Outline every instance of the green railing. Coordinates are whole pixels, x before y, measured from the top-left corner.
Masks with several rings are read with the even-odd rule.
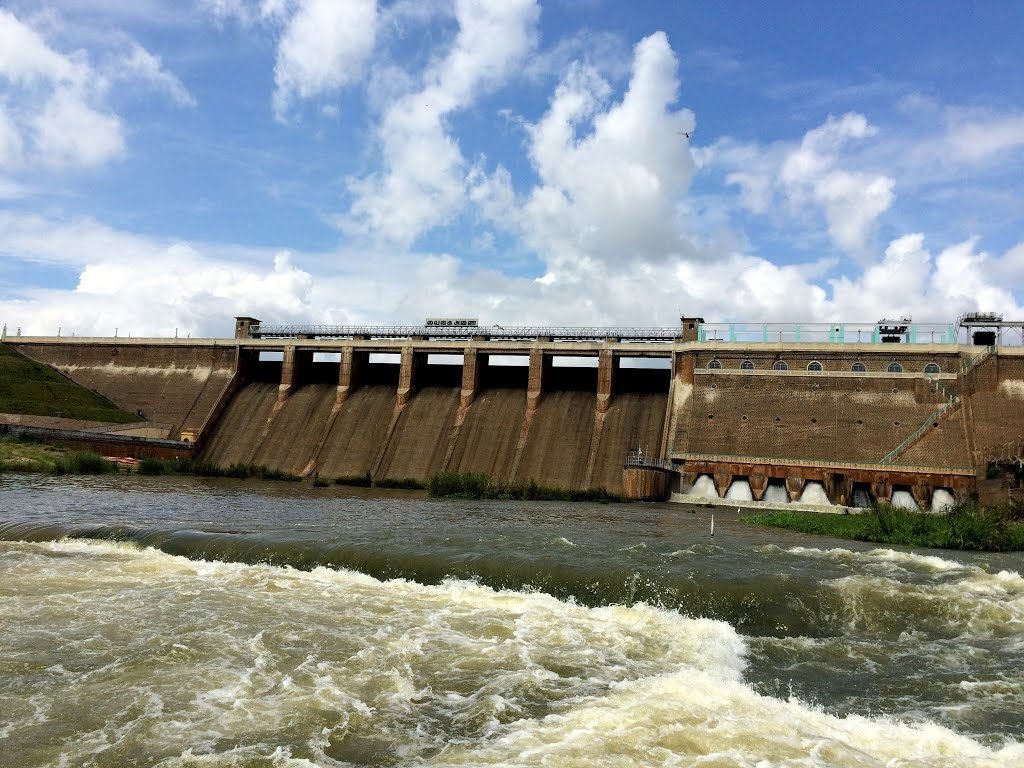
[[[917,441],[933,424],[960,401],[959,396],[952,392],[937,379],[933,382],[937,390],[941,391],[947,400],[931,413],[916,430],[909,435],[881,459],[881,464],[889,465],[911,445]]]

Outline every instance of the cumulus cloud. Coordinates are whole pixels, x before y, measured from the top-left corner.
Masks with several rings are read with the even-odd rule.
[[[999,311],[1013,317],[1021,316],[1021,304],[1000,278],[1001,269],[1015,258],[1015,248],[1000,258],[977,249],[978,239],[972,238],[945,248],[935,258],[926,247],[923,233],[912,233],[894,240],[886,250],[882,260],[854,278],[845,277],[832,280],[834,318],[857,317],[866,313],[869,321],[885,316],[912,316],[917,320],[950,322],[964,311]]]
[[[760,215],[779,215],[783,210],[796,219],[813,211],[824,216],[831,239],[841,249],[862,259],[869,259],[871,238],[878,220],[893,204],[895,183],[888,175],[841,167],[844,151],[851,142],[858,142],[876,136],[877,130],[862,114],[848,113],[839,117],[830,116],[823,124],[808,131],[796,146],[780,142],[767,147],[750,144],[741,144],[726,138],[700,151],[698,157],[702,167],[724,169],[726,183],[739,188],[741,204],[750,212]]]
[[[573,269],[594,262],[630,264],[685,254],[692,257],[692,248],[680,235],[675,211],[680,197],[687,190],[694,168],[685,134],[693,130],[694,118],[690,110],[672,108],[678,96],[677,60],[664,34],[657,33],[641,41],[635,48],[630,80],[621,101],[608,103],[613,89],[595,69],[579,64],[573,65],[556,90],[546,113],[537,123],[527,126],[529,157],[540,181],[522,200],[515,197],[509,173],[501,167],[491,176],[477,176],[473,197],[496,224],[513,231],[548,264],[547,282],[570,279]]]
[[[92,65],[86,51],[61,52],[35,29],[8,11],[0,9],[0,170],[23,171],[36,167],[54,169],[93,168],[119,158],[125,151],[124,128],[120,117],[104,104],[113,82],[139,83],[165,92],[179,105],[194,105],[194,101],[181,82],[163,68],[160,59],[132,41],[128,51],[118,51],[101,66]],[[21,188],[15,181],[8,181],[7,186]]]
[[[501,84],[534,46],[539,9],[534,0],[512,0],[496,4],[475,0],[460,0],[455,4],[459,31],[447,55],[425,71],[419,89],[398,97],[385,107],[378,133],[384,171],[348,181],[355,200],[349,211],[338,219],[343,229],[352,234],[386,239],[406,247],[425,231],[448,220],[464,205],[467,170],[460,148],[447,127],[448,116],[471,105],[479,95]]]
[[[232,259],[223,248],[174,240],[162,241],[114,230],[90,219],[65,221],[7,213],[2,216],[3,231],[0,235],[0,252],[23,263],[36,261],[55,262],[75,270],[79,277],[73,290],[28,289],[0,302],[0,314],[10,333],[20,326],[24,334],[54,334],[58,331],[80,335],[112,335],[116,326],[122,335],[170,334],[176,327],[182,334],[223,336],[230,331],[224,327],[225,319],[240,314],[253,314],[275,322],[310,318],[314,278],[296,265],[288,252],[268,253],[254,250]]]
[[[120,120],[112,114],[100,112],[88,106],[73,89],[58,88],[47,101],[43,109],[33,120],[33,136],[39,162],[46,166],[57,168],[98,166],[121,155],[124,149],[124,139]]]
[[[275,68],[275,90],[273,101],[275,115],[283,120],[294,98],[306,99],[336,90],[358,79],[365,61],[373,50],[378,22],[376,0],[303,0],[289,20],[279,43]]]

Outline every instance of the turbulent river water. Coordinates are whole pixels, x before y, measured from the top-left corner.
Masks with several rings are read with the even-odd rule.
[[[900,551],[759,528],[717,508],[713,538],[709,509],[667,505],[430,500],[408,496],[345,498],[336,489],[162,478],[54,478],[0,475],[0,766],[664,766],[1024,766],[1024,589],[1019,556]]]

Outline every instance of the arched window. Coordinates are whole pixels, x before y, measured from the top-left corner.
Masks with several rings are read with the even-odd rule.
[[[789,369],[788,364],[784,361],[780,360],[776,360],[773,364],[772,369],[778,371],[785,371]]]
[[[887,371],[891,373],[903,373],[903,366],[897,362],[893,362],[888,365]]]
[[[740,370],[753,370],[754,366],[753,362],[749,360],[743,360],[740,365]]]
[[[711,359],[708,364],[708,369],[721,369],[723,364],[717,359]]]
[[[811,372],[822,372],[823,368],[822,364],[818,361],[815,360],[810,362],[807,366],[807,370]]]
[[[940,373],[940,367],[935,363],[934,362],[927,364],[924,368],[924,374],[936,374]]]
[[[866,367],[864,363],[858,361],[853,364],[851,368],[853,372],[861,373],[866,372]]]

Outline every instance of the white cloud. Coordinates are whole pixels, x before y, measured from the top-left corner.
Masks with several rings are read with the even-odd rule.
[[[88,78],[89,67],[82,54],[69,57],[54,51],[33,28],[23,23],[10,12],[0,8],[0,77],[18,86],[27,87],[43,82],[71,83],[82,86]]]
[[[122,335],[171,334],[176,327],[184,334],[222,336],[229,333],[224,320],[238,314],[255,314],[271,321],[301,320],[315,315],[310,306],[314,280],[309,273],[294,265],[288,252],[247,251],[174,241],[160,241],[114,230],[92,220],[56,221],[40,217],[6,213],[1,218],[0,249],[10,260],[60,262],[78,271],[78,281],[73,290],[28,289],[8,299],[0,299],[0,316],[10,331],[19,326],[25,334],[54,334],[59,326],[66,333],[111,335],[116,327]]]
[[[140,83],[164,92],[180,105],[193,106],[195,102],[179,80],[163,68],[159,58],[132,41],[128,41],[129,51],[106,57],[106,64],[96,67],[84,50],[61,53],[35,29],[5,10],[0,10],[0,169],[24,173],[37,168],[60,170],[97,167],[121,157],[125,150],[124,129],[120,117],[106,106],[105,101],[113,83]],[[9,189],[27,189],[16,179],[9,179],[4,185]],[[50,25],[59,31],[59,20],[49,19]]]
[[[273,99],[275,115],[283,120],[294,98],[306,99],[336,90],[359,79],[364,63],[374,48],[377,26],[377,0],[303,0],[289,20],[279,43],[275,68],[275,91]]]
[[[19,130],[12,119],[0,107],[0,169],[7,169],[16,167],[21,164],[23,155],[23,141]]]
[[[945,138],[945,142],[953,157],[964,162],[975,163],[990,160],[997,156],[1013,150],[1024,148],[1024,115],[1015,114],[1011,115],[1000,115],[981,120],[953,118]]]
[[[160,58],[133,42],[128,56],[118,66],[115,76],[119,79],[145,83],[155,90],[165,92],[177,106],[194,108],[197,102],[179,79],[171,73],[164,69]]]
[[[606,104],[612,89],[593,68],[575,65],[558,87],[542,120],[528,127],[530,159],[541,182],[520,202],[513,197],[508,172],[501,169],[489,179],[479,180],[474,197],[497,224],[512,229],[548,264],[548,281],[567,280],[574,269],[596,262],[615,264],[656,261],[686,252],[690,257],[692,248],[681,238],[676,219],[676,205],[689,186],[694,167],[683,133],[694,129],[694,117],[688,110],[672,110],[678,94],[677,61],[665,35],[657,32],[639,43],[635,48],[631,79],[620,103]]]
[[[841,167],[842,155],[848,144],[876,136],[877,130],[862,114],[848,113],[838,118],[830,115],[825,123],[808,131],[796,146],[780,142],[767,147],[739,143],[727,138],[701,150],[698,156],[702,167],[721,167],[726,171],[725,184],[739,187],[743,207],[757,215],[779,215],[779,199],[792,217],[798,219],[812,211],[825,216],[831,240],[843,250],[866,260],[869,253],[870,240],[878,220],[891,206],[894,199],[895,181],[887,175],[861,170],[851,170]]]
[[[894,240],[886,250],[884,258],[855,278],[842,278],[832,281],[834,318],[853,318],[865,315],[864,319],[871,321],[887,316],[912,316],[919,321],[951,322],[965,311],[998,311],[1017,318],[1022,314],[1021,304],[1000,278],[1000,270],[1003,264],[1015,258],[1013,249],[1000,259],[976,250],[977,239],[973,238],[946,248],[934,259],[926,247],[923,234],[913,233]]]
[[[817,181],[814,186],[814,197],[824,208],[830,235],[837,245],[849,252],[855,252],[863,249],[878,217],[890,207],[893,199],[893,180],[885,176],[873,176],[869,174],[833,171]]]
[[[424,73],[420,90],[399,97],[386,107],[378,132],[385,169],[380,173],[348,181],[356,200],[347,214],[338,219],[342,227],[350,233],[384,238],[407,246],[428,229],[449,219],[464,205],[467,169],[458,144],[448,131],[447,116],[469,106],[482,92],[501,84],[534,46],[539,9],[534,0],[516,0],[495,4],[474,0],[460,0],[455,7],[460,29],[448,54]]]
[[[86,104],[74,89],[58,88],[48,100],[44,108],[33,121],[33,138],[39,162],[46,166],[56,168],[98,166],[120,156],[124,149],[124,140],[120,120],[114,115],[101,113]]]

